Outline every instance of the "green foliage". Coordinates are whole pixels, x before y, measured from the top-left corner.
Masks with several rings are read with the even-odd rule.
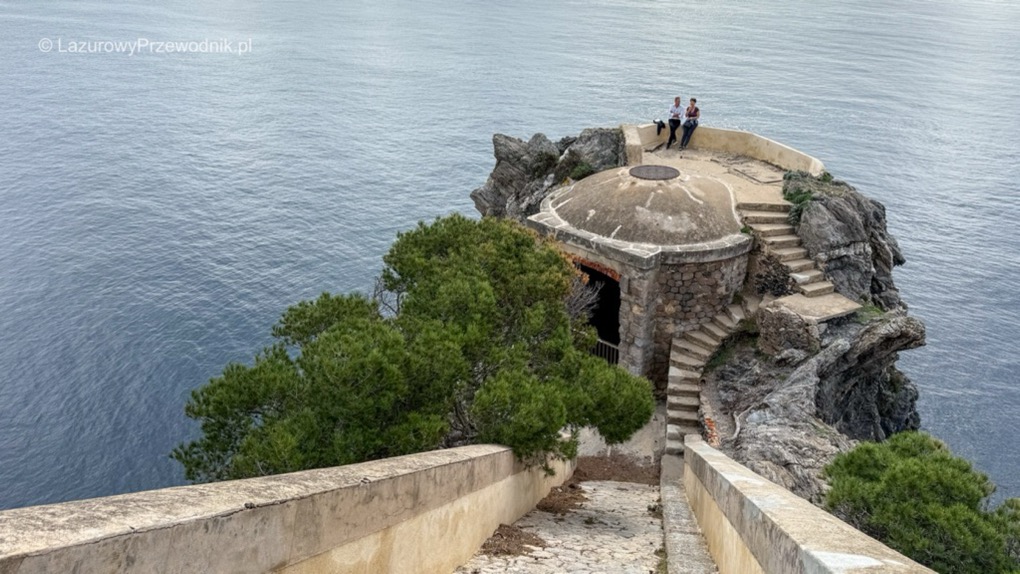
[[[570,173],[570,178],[576,181],[583,179],[595,173],[595,168],[586,162],[582,162],[575,166]]]
[[[755,337],[760,334],[757,322],[752,317],[747,317],[740,321],[737,326],[737,332],[740,333],[745,334],[751,337]]]
[[[665,548],[660,546],[660,548],[655,551],[655,554],[659,559],[656,567],[655,574],[668,574],[668,565],[667,554]]]
[[[857,310],[854,315],[854,320],[861,324],[867,324],[872,320],[883,315],[885,312],[879,307],[873,304],[865,303],[862,308]]]
[[[538,377],[521,371],[501,371],[479,390],[472,406],[472,413],[480,423],[479,436],[480,441],[511,445],[518,457],[531,458],[540,453],[550,452],[562,456],[570,454],[570,444],[560,440],[557,432],[567,424],[567,407],[564,403],[564,398],[554,383],[541,381]]]
[[[790,224],[795,226],[799,225],[800,219],[804,209],[809,202],[813,199],[814,195],[812,190],[804,187],[794,186],[785,186],[783,191],[784,199],[793,204],[788,216],[788,220]]]
[[[797,205],[810,201],[814,195],[811,190],[803,188],[793,188],[788,190],[784,190],[784,198],[794,204]]]
[[[859,529],[918,561],[940,572],[955,573],[1011,572],[1020,568],[1020,499],[1011,499],[994,511],[988,511],[988,499],[996,488],[985,475],[974,470],[969,462],[953,455],[943,443],[924,433],[906,432],[895,435],[885,443],[863,443],[851,451],[839,455],[824,471],[832,486],[825,505],[835,514]]]
[[[786,200],[793,204],[788,216],[789,223],[795,227],[799,225],[803,211],[815,195],[815,188],[818,181],[827,182],[832,181],[832,176],[825,171],[820,178],[816,178],[805,172],[787,172],[784,176],[783,195]]]
[[[735,353],[735,347],[732,340],[727,340],[712,355],[706,363],[702,370],[706,373],[710,373],[714,371],[731,360]]]
[[[201,423],[202,437],[176,448],[171,455],[183,464],[187,478],[194,481],[224,480],[337,465],[473,442],[498,442],[510,446],[521,459],[544,466],[548,456],[572,457],[576,451],[576,428],[593,425],[610,443],[621,442],[648,421],[654,408],[650,383],[588,354],[591,330],[568,314],[566,305],[577,271],[555,247],[513,222],[491,219],[476,221],[454,215],[401,234],[385,258],[381,281],[387,300],[395,303],[393,316],[382,316],[377,301],[358,295],[327,295],[289,307],[272,331],[278,342],[257,356],[253,365],[228,364],[221,376],[193,392],[185,413]]]
[[[312,341],[320,334],[345,318],[361,317],[368,320],[376,315],[375,303],[357,294],[345,297],[336,297],[324,292],[317,300],[300,302],[286,311],[278,323],[272,329],[272,334],[286,345],[303,345]]]
[[[757,324],[752,319],[744,319],[738,323],[736,330],[731,335],[727,337],[710,357],[703,368],[703,373],[710,373],[731,361],[734,357],[738,349],[746,347],[757,348],[758,332]]]
[[[206,386],[192,392],[185,414],[201,422],[202,438],[175,449],[172,455],[184,465],[187,479],[200,481],[232,479],[349,463],[436,447],[447,429],[444,414],[432,401],[430,385],[418,385],[406,374],[414,359],[399,330],[376,315],[365,316],[366,300],[358,296],[339,297],[324,295],[312,304],[291,307],[274,330],[282,341],[303,340],[298,358],[292,358],[283,342],[261,352],[252,367],[232,363]],[[321,328],[328,316],[336,320],[327,328]],[[350,311],[346,316],[333,315],[340,308]]]
[[[1012,560],[1014,564],[1020,563],[1020,498],[1012,498],[1007,500],[997,508],[992,516],[992,520],[1005,539],[1007,556]]]
[[[532,162],[530,168],[530,177],[537,179],[545,177],[546,175],[556,167],[559,159],[558,155],[551,153],[543,153],[531,161]]]

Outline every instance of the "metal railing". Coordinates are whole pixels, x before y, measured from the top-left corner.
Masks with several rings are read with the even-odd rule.
[[[610,364],[619,364],[619,346],[600,339],[599,338],[591,352],[594,355],[604,359]]]

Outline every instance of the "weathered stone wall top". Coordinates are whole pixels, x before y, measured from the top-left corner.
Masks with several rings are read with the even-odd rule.
[[[702,125],[695,130],[689,147],[693,149],[704,149],[735,154],[766,162],[787,170],[808,172],[813,175],[820,175],[825,169],[821,161],[811,156],[778,142],[750,132],[711,127]],[[664,143],[668,135],[668,129],[657,134],[655,124],[643,124],[635,126],[623,126],[622,130],[625,140],[625,155],[629,166],[643,163],[643,152]]]
[[[770,482],[707,445],[698,435],[688,435],[685,439],[685,482],[688,486],[688,496],[692,496],[691,483],[703,491],[692,495],[707,494],[726,520],[726,525],[716,525],[712,533],[706,533],[713,556],[724,574],[723,564],[734,562],[716,553],[749,551],[764,574],[777,574],[932,573],[935,572],[909,559],[787,490]],[[713,541],[711,537],[724,531],[740,540]],[[699,515],[698,520],[704,532],[709,517]],[[692,504],[697,514],[704,505]]]
[[[540,469],[525,469],[505,446],[473,445],[358,464],[251,479],[179,487],[0,512],[0,574],[29,574],[49,572],[158,573],[216,572],[277,572],[316,557],[371,540],[371,544],[350,554],[370,557],[365,568],[350,567],[351,572],[426,571],[439,565],[458,566],[457,552],[466,561],[501,522],[512,521],[528,510],[552,487],[569,477],[572,466],[554,463],[558,475],[547,478]],[[370,538],[395,526],[408,535],[398,552],[387,547],[393,537]],[[412,568],[393,568],[401,551],[405,557],[431,556]],[[299,572],[327,571],[301,566]],[[455,541],[442,533],[458,532]]]

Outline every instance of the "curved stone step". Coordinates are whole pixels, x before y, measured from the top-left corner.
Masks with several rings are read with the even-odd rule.
[[[682,424],[667,424],[667,440],[679,440],[682,444],[683,438],[686,434],[700,434],[700,423],[695,422],[691,424],[686,423]]]
[[[683,455],[684,449],[684,443],[682,439],[667,439],[666,444],[665,453],[671,455]]]
[[[679,410],[677,411],[667,411],[667,423],[680,426],[687,427],[694,425],[699,424],[698,411],[689,411]]]
[[[691,341],[696,344],[713,352],[718,348],[720,341],[717,339],[699,330],[694,331],[690,331],[684,334],[683,338]]]
[[[673,341],[673,350],[681,350],[700,358],[707,360],[714,352],[714,348],[708,349],[687,339],[677,339]]]
[[[674,383],[670,382],[667,386],[667,401],[669,396],[700,397],[700,385],[695,382]]]
[[[729,317],[737,324],[738,324],[746,318],[743,308],[739,305],[733,304],[727,307],[726,311]]]
[[[812,283],[799,285],[798,288],[806,297],[817,297],[835,292],[834,285],[828,281],[820,281]]]
[[[673,351],[670,356],[670,363],[681,368],[700,370],[704,366],[706,361],[684,352]]]
[[[816,268],[815,263],[812,259],[804,258],[802,259],[797,259],[783,262],[784,265],[790,273],[797,272],[801,272]]]
[[[713,323],[702,324],[701,331],[706,333],[715,338],[716,340],[721,342],[729,336],[730,332]]]
[[[783,201],[770,202],[739,202],[736,209],[743,211],[751,211],[776,212],[786,214],[792,209],[792,203],[782,200]]]
[[[754,224],[750,225],[753,231],[758,235],[763,238],[775,236],[796,234],[793,227],[787,223],[778,224],[776,223],[763,223],[761,224]]]
[[[777,257],[782,262],[786,262],[807,258],[807,250],[802,247],[793,247],[791,248],[784,248],[771,250],[771,253]]]
[[[746,224],[788,224],[788,214],[784,212],[768,211],[757,210],[749,211],[745,211],[741,210],[741,214]]]
[[[723,329],[728,333],[735,331],[737,326],[736,322],[731,319],[727,313],[722,313],[714,316],[712,322]]]
[[[700,400],[699,396],[695,396],[667,395],[667,410],[696,410],[700,408]]]
[[[763,242],[771,248],[775,249],[801,246],[801,239],[796,235],[778,235],[776,236],[768,236],[762,238]]]
[[[675,430],[679,434],[681,441],[684,436],[691,434],[698,435],[700,436],[702,434],[702,430],[699,424],[693,425],[667,425],[669,426],[673,426]]]
[[[813,268],[803,271],[791,272],[790,275],[798,285],[805,285],[821,281],[825,279],[824,273],[819,269]]]
[[[700,425],[699,411],[695,410],[667,410],[667,416],[666,418],[667,424],[678,425]]]
[[[692,370],[670,365],[668,372],[668,378],[670,382],[683,380],[686,381],[692,381],[697,384],[701,378],[701,374],[700,370]]]

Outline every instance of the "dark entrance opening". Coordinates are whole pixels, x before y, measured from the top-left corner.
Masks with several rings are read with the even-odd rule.
[[[618,362],[619,356],[618,346],[620,342],[620,323],[619,319],[620,305],[620,289],[619,282],[606,274],[579,263],[579,269],[589,277],[589,285],[596,287],[598,291],[598,299],[591,316],[589,322],[597,331],[599,342],[594,350],[595,354],[614,364]]]

